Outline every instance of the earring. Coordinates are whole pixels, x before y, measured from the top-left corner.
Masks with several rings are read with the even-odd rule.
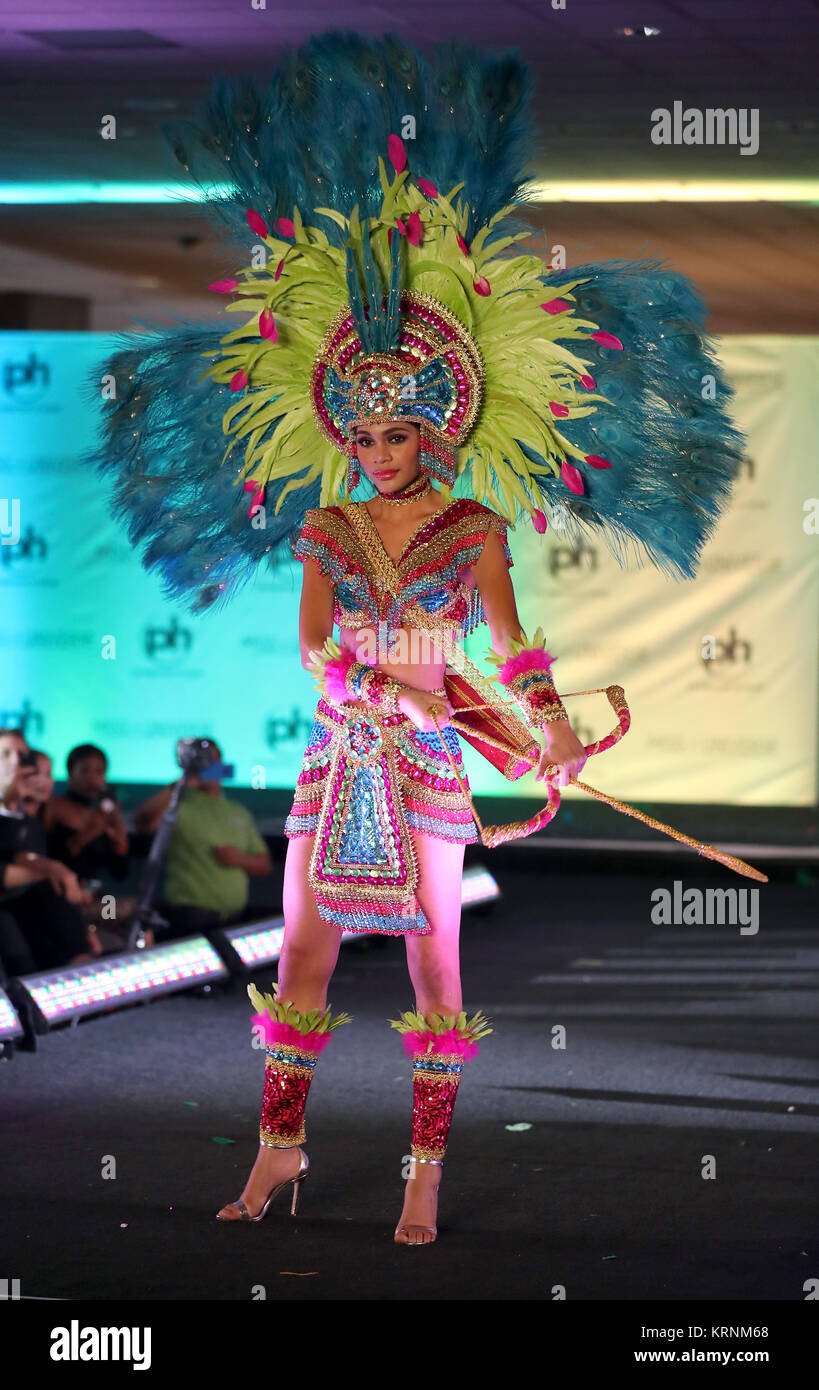
[[[420,467],[450,490],[454,484],[455,476],[455,467],[454,448],[450,448],[436,435],[432,435],[428,430],[426,424],[419,425],[420,435],[419,461]]]
[[[350,441],[349,452],[346,491],[348,497],[358,485],[360,478],[359,463],[356,450],[356,444],[354,439]]]

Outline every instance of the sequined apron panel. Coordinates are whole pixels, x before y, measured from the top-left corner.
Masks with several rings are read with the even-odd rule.
[[[416,896],[418,867],[410,829],[457,843],[473,843],[479,838],[469,803],[456,782],[437,732],[422,733],[402,715],[386,715],[368,708],[335,707],[322,697],[318,704],[285,833],[289,837],[316,834],[310,866],[310,882],[321,918],[346,931],[398,935],[427,934],[431,928]],[[441,731],[465,784],[460,747],[456,732],[450,726]]]

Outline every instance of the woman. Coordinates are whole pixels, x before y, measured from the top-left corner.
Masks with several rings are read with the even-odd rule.
[[[453,691],[477,715],[495,702],[470,672],[461,680],[452,639],[489,620],[503,704],[513,703],[546,738],[539,775],[554,763],[564,784],[585,758],[555,690],[543,641],[522,634],[508,571],[506,524],[528,520],[540,535],[551,521],[564,539],[589,535],[608,544],[621,563],[633,550],[678,577],[690,577],[731,485],[744,442],[725,409],[731,393],[703,333],[703,309],[694,286],[660,263],[622,261],[561,269],[517,248],[531,233],[518,216],[532,165],[526,70],[517,55],[446,46],[428,58],[404,41],[329,33],[288,54],[265,89],[249,80],[219,81],[202,119],[169,132],[174,152],[214,216],[253,252],[241,270],[209,287],[227,299],[232,331],[202,323],[134,335],[88,379],[96,400],[106,381],[105,437],[92,462],[117,480],[115,506],[174,596],[194,596],[194,612],[230,598],[259,565],[277,561],[291,543],[304,566],[300,653],[323,688],[286,830],[285,935],[277,999],[250,989],[266,1063],[259,1156],[241,1197],[220,1210],[221,1220],[259,1220],[281,1184],[292,1188],[294,1211],[307,1171],[303,1121],[311,1076],[337,1025],[324,1001],[343,930],[403,934],[418,1008],[392,1021],[413,1064],[412,1161],[396,1241],[424,1245],[435,1238],[436,1193],[457,1086],[487,1022],[461,1011],[458,932],[463,845],[477,838],[453,726]],[[475,742],[511,779],[530,763],[517,739]],[[353,501],[362,469],[376,496]],[[213,187],[228,175],[232,191],[216,199]],[[244,490],[253,493],[247,518],[238,504]]]
[[[430,926],[426,934],[406,934],[407,963],[419,1015],[458,1016],[462,1010],[459,958],[459,934],[464,844],[479,838],[470,815],[468,830],[461,826],[456,838],[410,829],[418,870],[417,896]],[[419,427],[400,421],[356,430],[357,453],[361,469],[379,491],[378,499],[364,505],[386,555],[397,563],[423,524],[446,513],[448,506],[419,467]],[[308,878],[316,834],[300,833],[292,817],[284,883],[284,938],[278,973],[278,995],[303,1012],[326,1009],[328,985],[336,963],[341,937],[338,928],[320,917]],[[436,743],[435,714],[444,725],[452,708],[442,691],[447,654],[444,643],[425,629],[405,627],[405,650],[425,660],[392,660],[382,641],[378,669],[403,685],[397,699],[398,712]],[[494,651],[507,655],[510,639],[523,637],[504,549],[506,523],[486,508],[471,504],[482,516],[486,539],[478,558],[457,576],[479,592],[492,633]],[[221,1220],[252,1219],[261,1212],[274,1188],[306,1170],[302,1149],[260,1146],[258,1157],[238,1203],[230,1203],[218,1213]],[[395,1239],[399,1243],[428,1243],[436,1238],[437,1191],[441,1177],[441,1160],[413,1161]],[[313,655],[333,632],[335,588],[316,557],[305,555],[300,620],[300,643],[304,667],[315,665]],[[548,764],[559,765],[561,786],[580,773],[586,758],[583,747],[565,719],[547,724],[547,741],[537,776],[542,777]],[[380,635],[372,628],[341,628],[341,647],[357,656],[370,654]],[[348,711],[365,708],[365,701],[348,701]]]

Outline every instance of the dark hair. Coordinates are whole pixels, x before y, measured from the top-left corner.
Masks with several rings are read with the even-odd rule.
[[[12,736],[20,738],[27,744],[27,741],[24,733],[22,729],[14,727],[2,727],[0,730],[0,737],[7,736]]]
[[[69,752],[67,759],[67,770],[70,775],[75,765],[79,762],[90,756],[98,756],[102,758],[107,767],[108,761],[107,757],[103,750],[96,746],[89,743],[88,744],[78,745]]]

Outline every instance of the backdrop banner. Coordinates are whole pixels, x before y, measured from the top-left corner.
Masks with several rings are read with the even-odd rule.
[[[816,802],[819,555],[814,445],[819,429],[819,338],[744,336],[721,339],[720,353],[737,394],[735,414],[749,441],[730,508],[705,551],[697,579],[679,584],[650,569],[622,572],[599,542],[575,550],[551,529],[543,538],[527,527],[510,533],[520,617],[525,629],[545,628],[561,692],[620,683],[632,710],[632,729],[625,740],[587,766],[587,780],[624,800],[806,806]],[[109,334],[3,332],[0,346],[0,725],[21,725],[32,745],[51,753],[60,779],[69,747],[90,740],[108,751],[112,782],[170,781],[175,775],[174,744],[179,736],[213,736],[236,767],[236,784],[261,788],[293,786],[317,697],[298,650],[299,565],[261,573],[224,612],[194,617],[164,598],[158,578],[145,572],[107,508],[108,486],[78,461],[94,443],[95,422],[83,402],[81,381],[114,344]],[[465,761],[475,791],[484,794],[524,793],[543,800],[543,788],[530,777],[512,785],[469,749]],[[608,731],[614,719],[603,695],[567,701],[575,728],[585,743]],[[482,668],[491,637],[484,627],[468,641],[468,655]]]

